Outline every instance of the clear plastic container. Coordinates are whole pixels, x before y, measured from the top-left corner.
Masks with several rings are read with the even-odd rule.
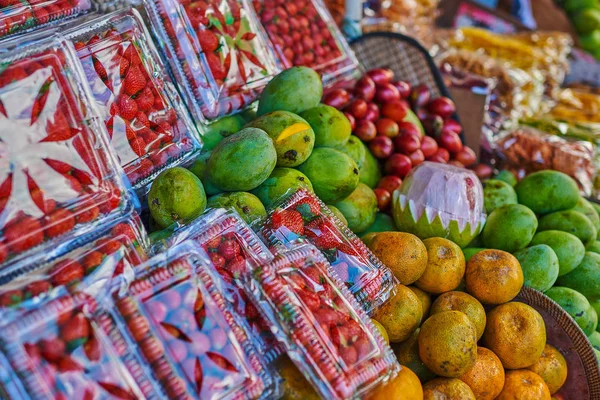
[[[222,294],[224,290],[218,277],[213,276],[212,267],[207,267],[211,261],[203,250],[190,241],[171,248],[170,252],[157,255],[137,270],[139,274],[126,291],[116,293],[115,302],[124,323],[169,398],[188,399],[254,399],[266,397],[272,392],[268,389],[272,382],[263,360],[247,333],[243,321],[239,320]]]
[[[294,66],[304,66],[312,68],[322,75],[324,84],[327,85],[334,81],[360,73],[358,62],[353,52],[341,33],[327,8],[321,0],[301,0],[291,3],[284,0],[252,0],[253,5],[279,56],[283,65],[287,68]]]
[[[29,0],[8,0],[3,2],[0,8],[0,37],[43,26],[75,16],[91,9],[91,4],[90,0]]]
[[[445,237],[462,247],[466,247],[481,231],[485,225],[486,217],[483,198],[483,189],[480,181],[473,171],[445,164],[429,162],[425,162],[411,171],[404,181],[400,189],[395,191],[393,195],[393,216],[399,230],[412,233],[423,239],[431,237]]]
[[[139,13],[134,8],[105,16],[83,23],[77,23],[64,34],[74,43],[93,96],[109,133],[111,144],[134,189],[147,189],[152,179],[165,169],[193,160],[200,148],[198,133],[156,49]]]
[[[207,211],[193,222],[177,230],[165,241],[157,243],[153,248],[153,252],[157,252],[188,240],[192,240],[203,248],[208,254],[212,264],[223,280],[223,296],[231,303],[236,314],[245,319],[250,327],[250,333],[267,360],[271,361],[283,352],[270,329],[269,323],[264,319],[255,306],[248,298],[244,290],[244,284],[247,280],[247,274],[249,270],[254,270],[257,266],[271,262],[273,257],[266,247],[237,213],[223,209],[213,209]]]
[[[332,269],[339,278],[350,290],[364,309],[369,313],[387,300],[391,296],[395,280],[392,272],[375,257],[359,238],[337,219],[333,213],[313,194],[301,188],[268,211],[266,220],[262,221],[256,229],[268,244],[277,249],[277,245],[290,246],[298,239],[308,241],[319,249],[331,264]],[[285,225],[285,221],[290,215],[294,216],[301,215],[303,223],[301,230],[297,227],[289,227]]]
[[[346,288],[331,272],[330,264],[313,245],[303,244],[279,255],[269,267],[263,267],[253,271],[253,297],[262,304],[269,304],[263,310],[277,327],[276,331],[281,341],[286,344],[288,355],[323,398],[328,399],[360,398],[370,388],[385,381],[395,375],[399,366],[391,348],[384,340],[377,329]]]
[[[192,1],[172,0],[145,0],[144,4],[151,18],[153,28],[187,99],[188,104],[199,122],[204,117],[210,119],[233,113],[249,105],[255,100],[271,78],[279,72],[275,59],[275,54],[252,8],[243,0],[196,0]]]
[[[95,296],[107,290],[114,283],[112,278],[123,274],[132,276],[134,267],[146,261],[149,242],[145,229],[136,213],[131,213],[108,226],[101,228],[88,238],[77,239],[69,252],[52,259],[45,253],[36,254],[23,262],[10,267],[0,273],[0,315],[5,315],[29,309],[35,309],[41,301],[56,297],[67,292],[83,292]]]
[[[98,119],[98,114],[86,85],[81,66],[70,43],[56,36],[28,42],[22,37],[5,42],[0,52],[0,61],[4,68],[0,75],[0,152],[2,156],[0,168],[0,263],[22,256],[36,248],[40,251],[42,243],[50,251],[73,236],[92,231],[101,223],[128,211],[136,205],[137,199],[132,198],[122,176],[122,172],[108,148],[106,128]]]
[[[97,302],[91,297],[80,293],[72,296],[68,295],[52,300],[8,323],[3,327],[0,339],[0,348],[4,353],[14,373],[13,388],[19,390],[17,398],[34,400],[125,399],[158,398],[153,393],[152,383],[131,371],[142,371],[141,365],[130,353],[122,337],[114,328],[114,324],[108,315],[97,308]]]

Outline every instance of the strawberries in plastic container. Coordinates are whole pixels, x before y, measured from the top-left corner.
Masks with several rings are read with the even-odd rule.
[[[272,382],[262,358],[258,353],[246,331],[243,324],[233,312],[221,293],[225,293],[220,286],[220,280],[215,278],[206,266],[210,262],[203,250],[189,242],[171,248],[172,256],[164,253],[152,259],[140,269],[137,279],[132,282],[126,293],[115,297],[122,320],[139,347],[141,353],[169,398],[215,398],[254,399],[259,398],[269,389]]]
[[[90,9],[92,3],[88,0],[35,0],[31,1],[23,0],[5,0],[0,5],[0,37],[19,32],[32,28],[47,25],[52,22],[57,22],[66,18],[75,16]]]
[[[65,33],[74,43],[96,102],[102,113],[110,138],[111,145],[135,190],[147,187],[150,180],[163,170],[193,159],[200,147],[197,132],[167,72],[138,12],[134,9],[112,14],[109,18],[103,17],[76,26]]]
[[[13,370],[13,381],[19,381],[25,393],[19,393],[17,398],[46,399],[136,399],[151,397],[151,391],[144,391],[132,374],[129,369],[136,371],[141,368],[134,360],[124,361],[128,351],[123,339],[114,327],[114,321],[105,313],[97,309],[97,305],[93,298],[80,294],[72,296],[66,295],[43,304],[38,308],[21,315],[4,326],[0,346]]]
[[[87,225],[97,223],[111,214],[131,208],[133,204],[127,193],[118,169],[106,147],[106,131],[96,120],[95,109],[91,104],[89,94],[78,82],[83,81],[79,65],[69,45],[61,39],[52,37],[33,43],[10,41],[10,49],[0,56],[0,60],[5,67],[0,74],[0,231],[0,264],[45,243],[61,243],[68,239],[70,234],[88,229]]]
[[[274,53],[263,29],[245,2],[237,0],[152,0],[144,3],[152,21],[152,26],[157,35],[181,86],[188,97],[188,102],[193,109],[196,119],[200,120],[204,117],[211,119],[238,111],[256,100],[262,89],[278,71]]]
[[[392,272],[375,257],[359,238],[340,222],[315,195],[302,188],[268,211],[268,216],[259,228],[260,234],[269,245],[274,246],[281,245],[288,246],[298,239],[306,240],[319,249],[331,264],[333,270],[368,313],[388,299],[393,289],[394,279]]]
[[[388,379],[395,374],[399,366],[391,349],[383,339],[368,317],[341,282],[331,275],[330,266],[317,249],[305,243],[278,255],[272,264],[253,271],[260,294],[256,298],[263,304],[268,303],[274,311],[270,313],[276,326],[281,330],[281,338],[286,344],[290,357],[324,399],[345,399],[359,396],[371,387]]]
[[[356,72],[358,67],[358,61],[337,27],[324,3],[320,0],[253,0],[254,7],[277,52],[282,63],[287,68],[294,66],[307,66],[322,74],[325,85],[331,80],[349,76]]]

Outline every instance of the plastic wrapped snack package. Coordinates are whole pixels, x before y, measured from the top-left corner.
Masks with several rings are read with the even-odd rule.
[[[481,231],[485,225],[486,217],[483,198],[483,189],[480,181],[473,171],[441,163],[425,162],[411,171],[404,181],[401,188],[394,192],[392,203],[394,219],[399,230],[412,233],[423,239],[431,237],[445,237],[462,247],[466,247]]]
[[[290,195],[267,212],[267,218],[256,227],[265,242],[272,246],[284,245],[290,247],[296,239],[306,240],[318,248],[326,257],[335,273],[345,284],[364,309],[369,313],[387,300],[392,294],[395,279],[391,271],[376,258],[358,237],[339,221],[327,207],[312,193],[302,189]]]
[[[115,292],[115,302],[122,321],[166,394],[168,398],[187,399],[202,398],[252,399],[267,398],[272,394],[273,381],[267,370],[264,361],[247,332],[245,322],[239,319],[221,293],[224,293],[220,278],[214,274],[208,256],[200,247],[188,241],[154,257],[138,269],[136,278],[126,289]]]
[[[2,3],[0,7],[0,37],[51,24],[80,14],[91,9],[91,4],[90,0],[38,0],[34,1],[24,0],[9,0]]]
[[[296,244],[293,249],[279,254],[271,265],[254,271],[252,275],[254,282],[249,288],[256,301],[263,305],[262,309],[277,327],[276,333],[287,346],[288,355],[321,396],[326,399],[359,398],[372,387],[389,379],[397,372],[399,365],[393,353],[371,321],[341,281],[331,274],[329,263],[314,246],[307,244]]]
[[[279,72],[274,53],[263,29],[259,23],[253,10],[242,0],[183,1],[179,0],[144,0],[145,7],[151,18],[153,28],[186,98],[188,106],[192,108],[196,120],[201,121],[204,117],[212,119],[238,111],[252,103],[273,76]]]
[[[495,147],[506,168],[512,171],[517,177],[521,178],[528,174],[538,171],[550,169],[562,172],[570,176],[577,182],[582,193],[586,196],[591,196],[594,191],[594,180],[596,173],[595,159],[597,150],[597,146],[588,141],[574,140],[542,132],[533,128],[521,126],[498,137]]]
[[[142,378],[143,370],[141,364],[129,350],[109,315],[99,309],[98,303],[90,296],[79,293],[72,295],[68,294],[45,303],[6,324],[2,329],[3,334],[0,338],[0,349],[5,355],[13,372],[13,389],[18,391],[12,398],[32,400],[104,399],[158,399],[150,381]]]
[[[192,240],[206,251],[212,264],[223,280],[223,295],[228,302],[232,304],[235,313],[248,321],[251,335],[264,355],[268,363],[282,353],[282,349],[271,332],[269,324],[262,316],[247,296],[244,290],[244,283],[247,277],[245,271],[255,269],[259,266],[272,262],[273,257],[266,247],[237,213],[223,209],[211,209],[191,223],[177,230],[167,239],[153,245],[153,252],[157,253],[187,240]]]
[[[113,283],[113,278],[122,274],[132,277],[134,267],[148,260],[147,252],[149,248],[149,241],[144,228],[137,214],[134,212],[97,231],[87,237],[78,239],[73,245],[73,250],[52,259],[43,253],[32,256],[23,262],[12,265],[0,273],[0,315],[6,315],[37,307],[41,301],[68,293],[83,292],[93,296],[110,288]]]
[[[64,33],[74,44],[92,93],[108,132],[111,146],[134,189],[144,193],[153,178],[166,169],[192,160],[199,150],[200,146],[197,130],[165,68],[139,13],[134,8],[105,16],[83,23],[77,22]]]
[[[106,128],[98,119],[97,111],[86,85],[81,66],[74,53],[72,45],[63,39],[52,36],[32,42],[23,42],[18,38],[5,42],[0,52],[0,61],[4,68],[0,74],[0,141],[3,155],[0,169],[0,264],[11,259],[23,258],[35,250],[42,252],[42,246],[51,253],[59,244],[67,242],[74,235],[82,235],[95,229],[99,224],[126,213],[138,204],[123,180],[122,172],[108,148]]]
[[[353,76],[359,72],[359,64],[353,52],[339,30],[322,0],[302,0],[291,5],[284,0],[253,0],[253,5],[275,48],[283,65],[287,68],[294,66],[304,66],[312,68],[322,75],[324,85],[328,85],[337,80]]]

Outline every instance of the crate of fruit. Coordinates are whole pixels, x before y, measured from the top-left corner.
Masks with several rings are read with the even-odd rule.
[[[0,57],[3,69],[0,75],[0,140],[3,156],[0,171],[0,262],[15,261],[43,248],[50,252],[63,245],[76,235],[81,235],[95,230],[99,224],[121,215],[137,205],[108,146],[108,137],[105,126],[98,119],[98,113],[88,88],[83,84],[85,77],[71,44],[57,36],[51,36],[32,42],[17,38],[5,42]]]
[[[110,143],[134,189],[144,194],[152,179],[167,168],[186,163],[194,158],[200,147],[198,132],[170,77],[139,13],[133,8],[84,22],[77,19],[64,34],[74,43],[93,96],[110,136]]]

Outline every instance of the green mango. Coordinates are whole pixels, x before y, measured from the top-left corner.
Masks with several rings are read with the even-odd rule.
[[[591,8],[595,7],[597,4],[597,0],[565,0],[563,4],[563,9],[569,13],[573,13],[580,10]]]
[[[320,76],[312,69],[307,67],[292,67],[281,72],[270,81],[264,89],[261,94],[257,111],[257,115],[260,116],[273,111],[288,111],[297,114],[309,109],[318,105],[323,95],[323,89]]]
[[[359,182],[359,172],[358,167],[354,161],[347,155],[335,149],[322,147],[324,148],[315,148],[308,160],[297,168],[307,176],[312,184],[315,193],[323,202],[334,204],[350,195],[356,188]]]
[[[580,240],[575,236],[566,232],[549,230],[537,233],[533,238],[530,245],[546,244],[552,248],[556,255],[559,261],[559,277],[567,274],[577,267],[581,262],[585,254],[585,248]]]
[[[336,207],[332,205],[327,205],[327,208],[331,211],[334,216],[340,220],[340,222],[346,226],[348,226],[348,222],[345,217],[343,213]]]
[[[333,107],[324,104],[320,104],[301,113],[300,116],[306,120],[314,130],[315,138],[315,147],[337,147],[345,145],[349,139],[352,130],[349,119],[340,111]]]
[[[258,198],[252,194],[247,192],[227,192],[210,197],[208,200],[207,206],[213,208],[225,208],[235,210],[246,223],[250,225],[259,220],[266,217],[266,211],[264,206]]]
[[[248,191],[257,187],[269,177],[275,167],[277,160],[277,154],[271,138],[261,129],[253,128],[245,128],[239,132],[222,140],[212,152],[208,161],[208,177],[213,184],[225,191]]]
[[[258,197],[265,207],[270,208],[274,206],[279,200],[301,188],[307,189],[311,192],[314,190],[308,177],[298,170],[290,168],[275,168],[269,177],[260,185],[251,191],[254,195]]]
[[[594,207],[589,201],[582,197],[581,196],[577,204],[572,210],[578,211],[584,214],[593,224],[597,231],[600,230],[600,217],[596,211]]]
[[[225,138],[230,136],[242,129],[245,121],[241,114],[237,114],[223,117],[217,121],[207,126],[202,134],[203,144],[202,151],[209,151],[215,148],[218,143]]]
[[[543,244],[529,247],[525,249],[515,252],[514,255],[520,263],[524,277],[524,285],[543,292],[551,288],[557,280],[559,272],[559,261],[557,256],[550,246]]]
[[[377,211],[377,198],[373,190],[364,184],[358,183],[357,188],[346,198],[334,205],[345,217],[348,223],[348,227],[355,233],[359,233],[364,231],[374,223]]]
[[[599,351],[600,349],[600,332],[596,331],[595,331],[590,335],[589,334],[588,338],[594,349],[594,350]]]
[[[580,264],[575,269],[559,278],[557,284],[560,286],[568,287],[577,291],[589,298],[593,298],[600,297],[600,254],[590,252],[586,252]]]
[[[579,34],[588,34],[600,28],[600,10],[597,8],[586,8],[588,9],[583,9],[575,13],[572,17],[572,22],[575,28]]]
[[[513,187],[515,187],[518,182],[517,178],[515,176],[513,173],[507,170],[501,170],[496,176],[494,179],[503,181],[507,183]]]
[[[585,296],[575,290],[565,287],[555,286],[544,293],[561,306],[576,322],[586,335],[590,335],[596,330],[598,323],[598,315]]]
[[[484,183],[484,205],[485,209],[488,214],[492,213],[495,209],[504,205],[517,204],[517,195],[512,186],[505,182],[500,180],[490,179]]]
[[[344,153],[351,157],[356,163],[360,170],[362,169],[365,162],[367,150],[361,141],[355,135],[351,135],[348,140],[344,145],[333,147],[338,150]]]
[[[386,232],[393,231],[397,231],[397,228],[394,222],[393,218],[386,214],[381,212],[377,212],[375,216],[375,220],[373,224],[367,228],[364,232],[361,233],[361,239],[365,235],[369,233]]]
[[[365,150],[365,159],[363,165],[360,169],[359,181],[367,185],[372,189],[376,188],[376,186],[381,178],[381,168],[378,161],[372,154],[365,144],[361,142],[362,145]]]
[[[519,202],[532,210],[535,214],[545,214],[568,209],[575,207],[580,197],[578,187],[576,183],[572,178],[565,174],[557,171],[544,170],[529,175],[519,182],[515,187]]]
[[[596,55],[600,46],[600,28],[587,34],[583,34],[579,36],[580,43],[583,49]]]
[[[540,218],[538,226],[538,231],[554,230],[558,230],[570,233],[579,238],[585,246],[586,245],[595,242],[597,235],[597,231],[590,220],[582,213],[571,209],[552,213]]]
[[[485,226],[481,235],[484,247],[503,250],[511,253],[524,248],[529,244],[535,233],[538,226],[538,222],[536,216],[530,209],[523,205],[517,204],[509,204],[496,209],[489,215]]]
[[[600,254],[600,241],[594,241],[594,242],[589,244],[586,248],[587,251],[593,252],[599,254]]]

